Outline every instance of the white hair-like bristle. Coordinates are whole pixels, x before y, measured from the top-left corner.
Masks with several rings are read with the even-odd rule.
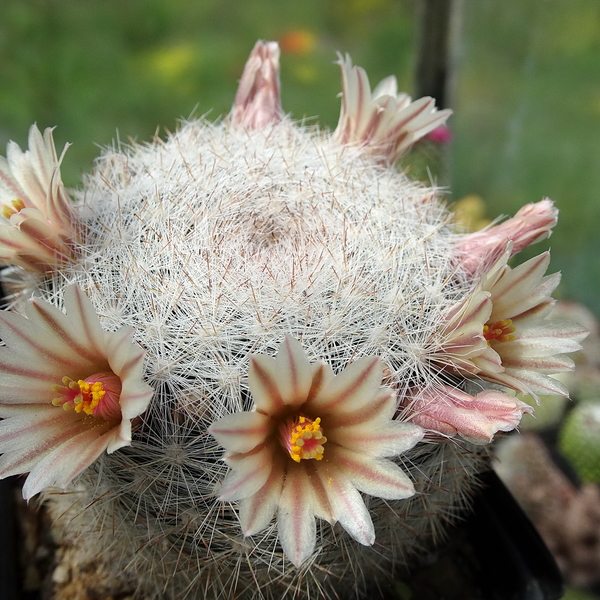
[[[239,525],[236,505],[217,501],[213,488],[227,473],[220,448],[206,428],[218,418],[253,406],[246,381],[250,353],[273,355],[286,333],[298,339],[310,360],[325,359],[337,372],[361,356],[378,355],[389,370],[386,383],[402,393],[411,386],[440,380],[437,368],[421,358],[434,345],[442,314],[470,289],[450,263],[455,236],[447,226],[448,213],[436,190],[410,181],[406,176],[363,155],[358,148],[339,146],[327,135],[286,120],[251,132],[234,128],[226,122],[187,121],[163,142],[106,150],[79,195],[77,207],[87,227],[81,262],[58,271],[35,293],[60,306],[65,285],[76,281],[91,300],[106,331],[129,325],[147,354],[145,378],[157,391],[130,446],[99,459],[67,494],[46,493],[52,514],[63,529],[63,539],[80,548],[81,561],[101,562],[111,578],[138,582],[137,594],[155,600],[192,598],[317,598],[343,588],[356,598],[367,591],[374,577],[390,577],[394,568],[427,543],[464,504],[486,451],[469,444],[445,440],[420,444],[400,457],[418,492],[412,499],[399,501],[365,498],[375,525],[376,545],[361,547],[340,528],[319,521],[317,554],[298,571],[283,559],[275,524],[256,535],[244,539]],[[33,291],[28,282],[11,299],[16,310]]]

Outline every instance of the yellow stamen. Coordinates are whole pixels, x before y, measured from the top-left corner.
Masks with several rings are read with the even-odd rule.
[[[75,411],[80,412],[82,411],[89,415],[92,415],[94,410],[103,398],[106,393],[101,382],[88,383],[80,379],[77,383],[78,383],[81,393],[75,397]]]
[[[57,392],[64,392],[66,387],[71,393],[64,394],[62,397],[56,398],[51,402],[55,406],[62,406],[64,410],[69,410],[73,409],[78,413],[84,412],[86,414],[93,415],[94,411],[103,399],[106,393],[102,382],[98,381],[90,383],[80,379],[76,382],[65,376],[62,380],[63,386],[56,385],[51,388]]]
[[[516,328],[517,327],[512,326],[512,319],[507,319],[498,321],[489,326],[487,325],[484,326],[484,336],[489,345],[493,342],[505,342],[515,340],[515,335],[512,335]]]
[[[1,210],[3,218],[9,219],[12,215],[17,213],[21,210],[25,208],[24,202],[19,197],[11,202],[2,206],[2,210]]]
[[[314,421],[304,416],[300,416],[295,424],[292,424],[291,430],[289,434],[289,441],[287,444],[291,458],[296,462],[300,462],[301,459],[311,459],[322,460],[324,453],[324,445],[328,439],[324,435],[320,425],[321,419],[317,417]]]

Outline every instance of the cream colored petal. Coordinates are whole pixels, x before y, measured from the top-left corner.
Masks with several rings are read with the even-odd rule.
[[[318,466],[318,474],[327,493],[334,517],[351,536],[362,545],[369,546],[375,542],[375,535],[373,523],[362,497],[344,471],[338,468],[337,461]]]
[[[256,409],[264,413],[271,415],[276,415],[281,411],[285,409],[285,404],[278,387],[278,366],[274,358],[262,355],[255,355],[250,358],[250,364],[248,376],[248,383]]]
[[[279,463],[275,463],[267,480],[264,486],[249,498],[240,501],[239,508],[239,515],[240,523],[245,536],[249,536],[253,535],[261,531],[269,525],[278,507],[285,477],[283,466]]]
[[[283,489],[279,502],[278,521],[278,527],[279,539],[285,555],[298,569],[306,559],[313,553],[316,542],[316,525],[312,501],[312,491],[310,482],[303,467],[299,465],[291,465],[288,470]]]
[[[328,441],[371,457],[385,457],[396,456],[412,448],[423,438],[424,432],[421,428],[413,424],[396,421],[390,421],[384,424],[376,424],[368,423],[350,427],[343,427],[332,429],[327,429],[326,434]]]
[[[276,361],[278,372],[278,388],[282,398],[286,405],[298,406],[306,402],[313,382],[313,377],[316,365],[309,362],[300,343],[287,334],[284,340],[280,345],[277,354]]]
[[[274,422],[270,417],[258,412],[240,412],[227,415],[211,425],[208,430],[210,434],[214,436],[218,443],[230,452],[240,453],[244,453],[248,452],[264,441],[272,431],[274,426]]]
[[[14,416],[6,419],[0,423],[0,452],[4,453],[0,460],[0,478],[29,471],[47,454],[72,437],[90,429],[76,413],[66,414],[61,408],[31,405],[20,407],[18,413]],[[6,410],[1,413],[6,416]],[[101,431],[107,431],[106,427]]]
[[[502,277],[491,287],[486,287],[492,295],[493,309],[490,318],[491,322],[515,317],[548,300],[559,282],[560,274],[544,277],[550,261],[550,256],[547,252],[529,260],[513,269],[507,268]]]
[[[347,412],[337,412],[325,413],[319,416],[325,419],[324,424],[329,432],[333,428],[339,428],[352,427],[360,424],[386,422],[393,418],[397,408],[396,393],[392,390],[388,388],[380,388],[370,401],[353,411]]]
[[[411,497],[415,492],[413,484],[399,466],[389,460],[380,458],[376,459],[348,449],[336,446],[333,450],[332,464],[344,473],[357,489],[372,496],[387,499],[403,499]]]
[[[134,330],[126,326],[114,332],[102,332],[105,338],[106,353],[110,370],[121,379],[122,387],[119,401],[124,420],[130,420],[142,414],[147,408],[154,393],[154,389],[150,385],[143,381],[145,352],[138,344],[133,341]]]
[[[41,459],[31,471],[23,487],[23,497],[27,500],[44,489],[54,486],[64,488],[102,454],[110,442],[111,432],[100,435],[98,430],[86,428],[85,431],[69,439]]]
[[[378,357],[362,357],[348,366],[317,394],[310,404],[310,409],[316,414],[335,412],[351,412],[361,408],[374,397],[378,394],[383,374],[383,366]]]
[[[261,489],[268,479],[273,466],[273,447],[265,446],[254,452],[247,454],[226,455],[226,461],[233,470],[226,477],[218,490],[219,500],[226,501],[241,500],[251,496]]]

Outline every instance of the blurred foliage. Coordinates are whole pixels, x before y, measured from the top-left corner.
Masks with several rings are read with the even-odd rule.
[[[279,40],[282,47],[282,97],[284,109],[297,118],[334,127],[338,119],[340,83],[335,51],[350,52],[355,63],[365,66],[373,84],[388,74],[397,74],[401,89],[411,91],[418,0],[257,0],[251,3],[225,0],[2,0],[0,7],[0,149],[10,138],[23,145],[32,121],[43,127],[55,125],[57,145],[73,142],[62,168],[67,185],[78,186],[82,172],[89,170],[100,146],[109,145],[115,139],[151,140],[158,127],[174,129],[179,118],[205,114],[215,120],[229,111],[246,57],[257,38]],[[525,0],[516,3],[499,0],[464,0],[462,24],[458,44],[452,143],[440,153],[425,151],[424,177],[450,181],[451,200],[474,194],[486,200],[486,218],[513,213],[522,205],[550,195],[561,211],[561,218],[552,239],[522,254],[524,259],[551,245],[554,251],[552,269],[564,271],[559,295],[583,302],[600,314],[600,236],[596,233],[600,218],[600,158],[600,5],[597,0]],[[442,169],[440,156],[449,158],[450,170]],[[411,173],[418,176],[421,168],[416,163]]]
[[[248,3],[225,0],[1,0],[0,17],[0,148],[11,138],[24,145],[29,125],[36,121],[40,127],[58,125],[55,135],[58,144],[74,142],[62,169],[67,184],[77,185],[80,171],[87,171],[98,150],[95,144],[108,145],[114,138],[148,140],[158,127],[174,129],[178,118],[208,113],[211,120],[229,112],[245,61],[257,38],[282,41],[282,97],[285,110],[297,118],[320,116],[318,122],[335,126],[339,111],[340,71],[334,64],[337,49],[349,53],[377,80],[395,72],[403,88],[409,88],[414,40],[414,2],[391,0],[306,0],[302,2],[264,0]]]
[[[598,233],[600,214],[600,5],[597,0],[559,0],[508,2],[497,0],[465,0],[455,101],[454,142],[452,149],[452,190],[455,198],[474,193],[484,198],[488,206],[488,215],[513,214],[521,205],[550,196],[561,211],[558,225],[549,241],[535,246],[523,253],[523,260],[550,246],[553,250],[551,270],[562,270],[563,278],[559,293],[562,297],[581,301],[600,314],[600,237]]]

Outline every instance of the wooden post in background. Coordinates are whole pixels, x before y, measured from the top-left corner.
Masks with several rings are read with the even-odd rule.
[[[452,108],[454,87],[460,44],[460,26],[464,0],[419,0],[417,4],[417,41],[415,69],[414,97],[430,96],[435,98],[437,108]],[[415,159],[425,163],[428,175],[419,174],[419,178],[426,180],[430,179],[447,186],[450,182],[449,154],[447,144],[436,144],[434,148],[422,147],[423,156]],[[452,116],[448,127],[452,128]]]

